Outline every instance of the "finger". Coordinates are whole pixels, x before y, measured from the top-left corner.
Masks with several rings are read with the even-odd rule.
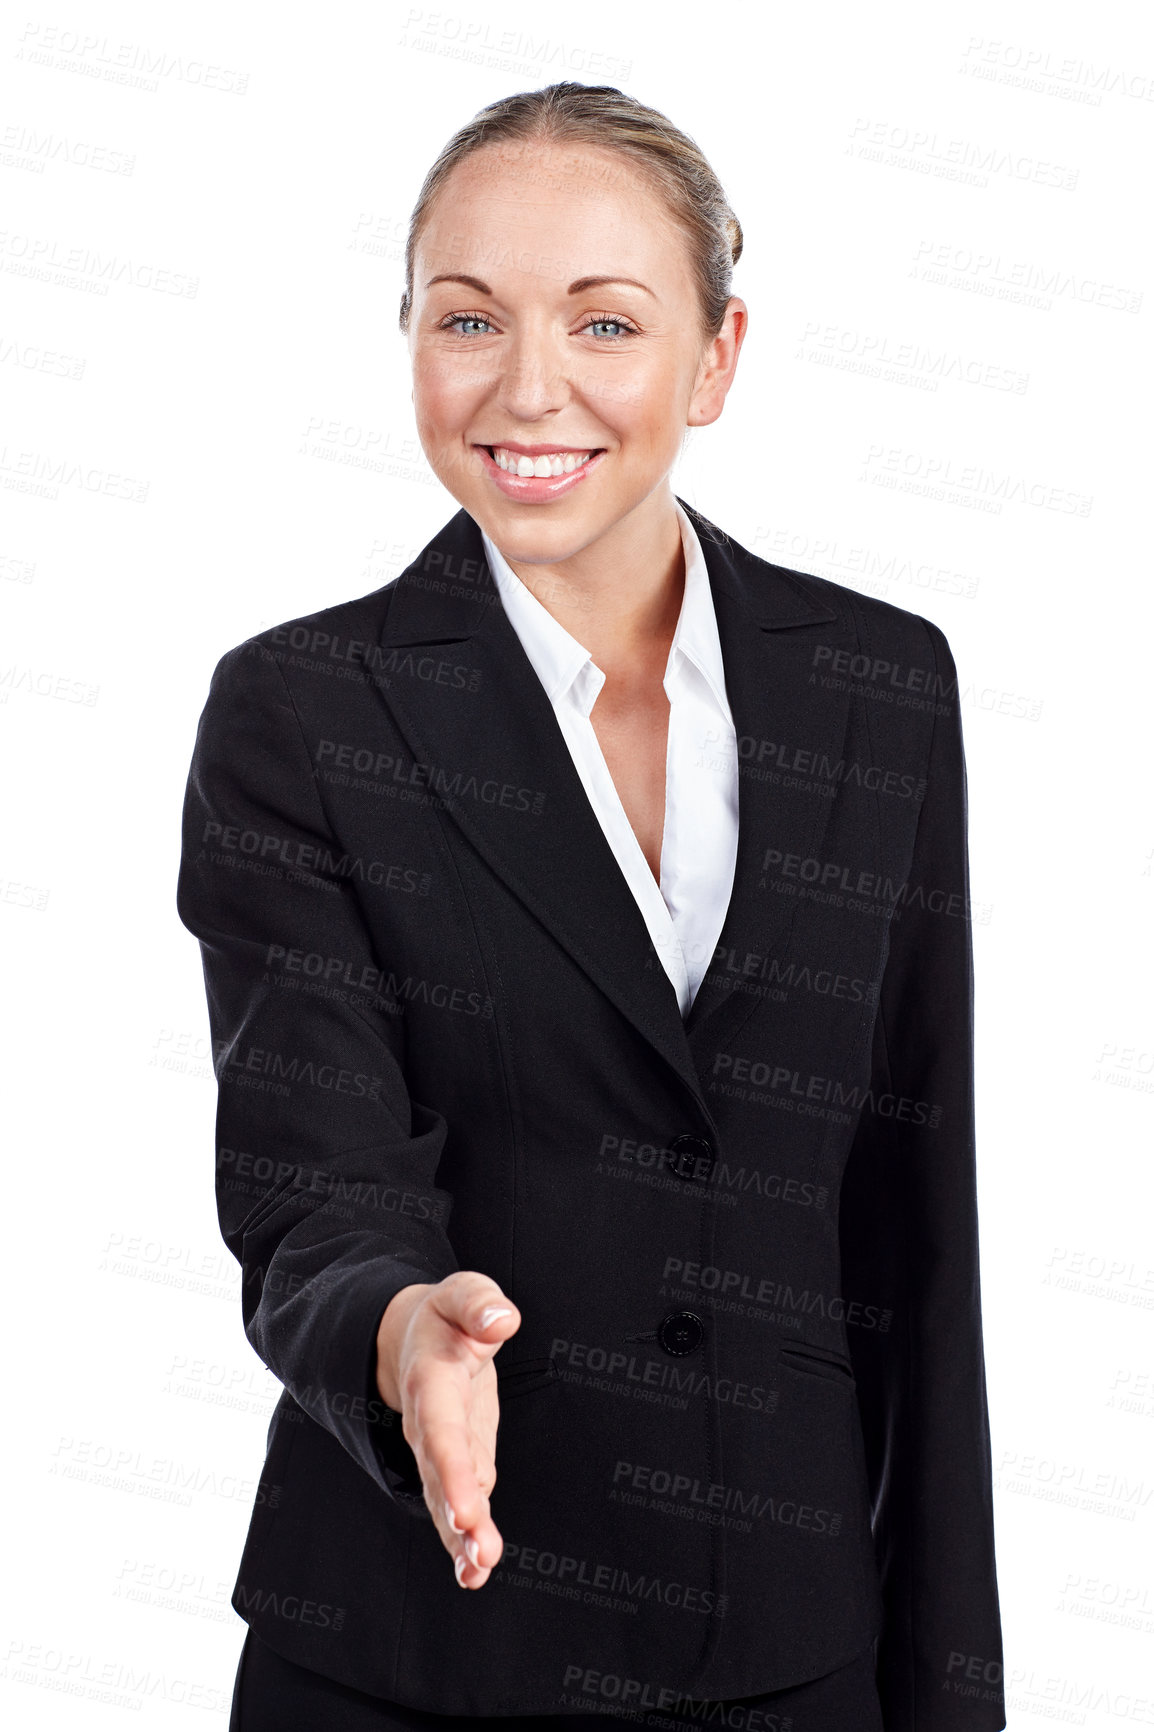
[[[472,1483],[479,1489],[474,1500],[475,1515],[465,1500],[446,1493],[445,1512],[450,1532],[468,1560],[470,1566],[459,1579],[465,1587],[481,1586],[491,1571],[500,1563],[504,1553],[504,1541],[492,1517],[490,1497],[491,1484],[496,1480],[495,1469],[486,1474],[483,1462],[480,1467],[474,1465]],[[466,1506],[458,1511],[456,1502]],[[454,1550],[454,1563],[459,1554]]]
[[[464,1557],[468,1584],[479,1585],[503,1554],[503,1542],[489,1513],[489,1498],[479,1482],[474,1455],[474,1442],[465,1418],[465,1406],[455,1377],[447,1367],[427,1371],[411,1401],[412,1442],[426,1491],[426,1501],[445,1548],[453,1558]]]
[[[503,1551],[503,1542],[492,1518],[489,1495],[479,1483],[472,1465],[465,1469],[454,1452],[452,1463],[436,1476],[432,1496],[438,1500],[435,1509],[446,1548],[454,1558],[463,1552],[476,1569],[490,1570],[500,1561]]]
[[[471,1454],[463,1458],[463,1436],[447,1418],[426,1431],[425,1463],[421,1468],[427,1504],[445,1550],[450,1554],[461,1587],[474,1588],[482,1587],[504,1555],[504,1542],[490,1511],[489,1494],[479,1482]]]
[[[459,1537],[460,1551],[453,1555],[453,1564],[459,1584],[467,1590],[483,1586],[494,1568],[500,1563],[504,1550],[504,1542],[491,1517],[486,1498],[484,1520],[478,1523],[476,1529]]]

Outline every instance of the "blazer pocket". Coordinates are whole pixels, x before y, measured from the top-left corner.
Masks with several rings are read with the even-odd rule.
[[[779,1346],[779,1358],[792,1370],[843,1384],[848,1387],[857,1387],[851,1363],[847,1357],[836,1350],[806,1343],[782,1342]]]
[[[500,1403],[524,1393],[560,1382],[560,1376],[555,1361],[549,1356],[526,1357],[503,1364],[501,1354],[495,1359],[498,1388],[498,1398]]]

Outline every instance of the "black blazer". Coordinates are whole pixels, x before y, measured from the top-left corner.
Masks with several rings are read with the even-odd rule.
[[[184,815],[178,914],[201,942],[219,1089],[217,1196],[223,1238],[240,1262],[247,1338],[283,1385],[231,1605],[275,1650],[353,1687],[445,1715],[520,1714],[768,1693],[832,1671],[875,1641],[887,1732],[998,1732],[1004,1722],[977,1238],[965,767],[954,661],[942,630],[917,614],[756,557],[687,505],[706,557],[740,752],[740,833],[734,887],[716,956],[686,1021],[485,563],[478,525],[461,509],[394,583],[252,637],[219,660],[196,736]],[[482,1590],[462,1591],[424,1505],[412,1451],[375,1388],[375,1332],[393,1293],[463,1267],[487,1271],[521,1308],[523,1327],[497,1355],[501,1416],[492,1507],[507,1553]]]

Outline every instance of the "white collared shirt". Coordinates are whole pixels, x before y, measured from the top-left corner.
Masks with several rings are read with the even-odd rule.
[[[606,677],[588,652],[545,607],[515,573],[483,529],[483,546],[506,612],[549,699],[594,812],[644,918],[652,943],[673,985],[684,1019],[713,957],[732,892],[738,838],[738,765],[735,729],[725,687],[723,662],[708,572],[697,533],[680,503],[676,503],[685,560],[684,596],[663,679],[670,706],[666,772],[665,814],[658,886],[627,816],[589,716]]]

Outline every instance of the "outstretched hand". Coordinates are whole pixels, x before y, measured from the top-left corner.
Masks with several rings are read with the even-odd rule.
[[[437,1283],[409,1285],[394,1295],[382,1318],[377,1337],[377,1385],[385,1404],[402,1415],[402,1431],[417,1460],[427,1505],[463,1588],[482,1587],[503,1554],[503,1540],[490,1515],[489,1498],[496,1480],[495,1455],[499,1410],[494,1354],[520,1328],[520,1313],[493,1279],[477,1271],[456,1271]]]

